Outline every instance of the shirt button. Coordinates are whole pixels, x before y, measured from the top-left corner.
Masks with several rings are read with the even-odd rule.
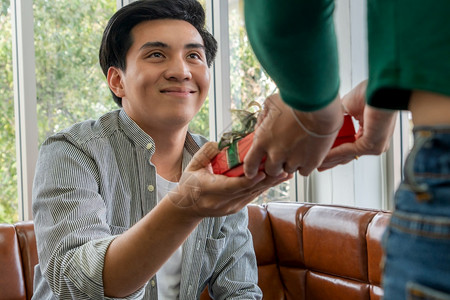
[[[149,151],[153,146],[153,144],[152,143],[148,143],[146,147]]]
[[[148,187],[148,191],[153,192],[154,190],[154,186],[153,185],[149,185]]]
[[[155,280],[151,280],[151,286],[154,287],[155,287],[156,283],[155,284]]]

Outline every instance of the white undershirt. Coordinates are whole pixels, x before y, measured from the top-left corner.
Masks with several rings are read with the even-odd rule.
[[[181,276],[182,247],[180,246],[166,262],[156,273],[158,293],[158,300],[166,300],[179,299]],[[163,178],[157,174],[156,182],[157,188],[157,198],[158,202],[171,190],[179,184],[176,182],[171,182]]]

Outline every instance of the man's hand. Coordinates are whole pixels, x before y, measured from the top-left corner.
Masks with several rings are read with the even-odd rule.
[[[246,205],[262,193],[269,188],[279,184],[284,181],[293,177],[285,172],[275,177],[268,176],[263,172],[259,172],[256,176],[251,179],[244,177],[229,177],[222,175],[213,174],[210,162],[219,152],[217,143],[213,142],[209,142],[204,145],[195,155],[183,173],[177,189],[169,192],[168,196],[171,201],[179,207],[184,208],[195,217],[209,217],[222,216],[238,212]]]

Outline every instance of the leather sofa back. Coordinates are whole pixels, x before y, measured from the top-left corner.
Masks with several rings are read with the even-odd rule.
[[[278,299],[346,299],[381,299],[383,293],[380,285],[381,269],[380,264],[382,256],[381,241],[382,234],[388,222],[390,214],[386,212],[345,207],[322,205],[301,204],[297,203],[288,204],[270,203],[267,208],[272,225],[273,234],[280,275],[284,283],[285,298]]]
[[[252,234],[258,266],[259,284],[264,294],[264,299],[273,300],[283,299],[290,300],[340,299],[344,300],[361,299],[381,299],[383,294],[381,286],[381,269],[380,264],[382,256],[381,240],[384,230],[388,223],[391,213],[384,211],[339,206],[302,203],[286,203],[272,202],[264,206],[249,205],[249,228]],[[34,267],[38,262],[33,222],[29,221],[13,224],[0,224],[0,300],[16,300],[32,299]],[[206,289],[199,299],[204,300],[210,299]]]
[[[23,270],[22,266],[18,240],[16,234],[14,226],[10,224],[0,224],[0,300],[26,300],[26,294],[24,282]]]
[[[0,300],[20,300],[31,299],[33,292],[33,286],[34,266],[38,263],[36,243],[34,232],[34,226],[32,221],[20,222],[13,225],[9,224],[0,224]]]
[[[15,228],[18,239],[21,257],[26,291],[27,299],[30,300],[33,293],[34,268],[38,263],[37,249],[34,229],[34,225],[32,221],[26,221],[24,222],[20,222],[15,224]]]
[[[389,220],[390,213],[382,211],[336,206],[299,203],[269,203],[265,208],[260,207],[250,207],[250,223],[256,226],[250,227],[255,238],[255,247],[259,268],[259,285],[263,290],[265,299],[312,300],[317,299],[381,299],[383,292],[380,285],[381,279],[381,268],[380,263],[382,258],[381,237]],[[263,214],[264,208],[267,211],[266,216],[270,224],[273,240],[263,240],[259,237],[268,231],[264,228],[255,224],[254,219]],[[269,261],[266,253],[273,253]],[[266,252],[264,245],[268,245],[270,250]],[[275,271],[278,270],[278,279]]]
[[[255,251],[258,265],[259,285],[263,292],[265,300],[321,300],[325,299],[342,300],[363,299],[372,300],[381,299],[383,294],[381,286],[381,265],[382,254],[381,240],[384,230],[388,223],[391,213],[384,211],[340,206],[303,203],[286,203],[272,202],[263,206],[249,205],[249,228],[252,233]],[[206,290],[200,300],[210,300]]]

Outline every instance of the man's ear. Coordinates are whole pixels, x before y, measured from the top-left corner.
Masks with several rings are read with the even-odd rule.
[[[124,89],[122,83],[121,76],[122,78],[122,72],[119,68],[115,67],[110,67],[108,70],[107,76],[107,80],[109,87],[111,90],[117,97],[122,98],[125,96]]]

